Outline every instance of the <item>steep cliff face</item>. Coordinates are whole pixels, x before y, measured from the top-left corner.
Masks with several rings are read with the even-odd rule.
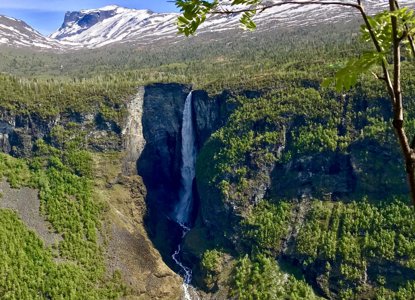
[[[36,140],[40,139],[44,139],[53,143],[51,134],[57,126],[67,127],[73,125],[80,131],[85,132],[85,141],[89,149],[97,151],[117,151],[121,150],[121,143],[120,128],[118,124],[113,121],[105,119],[100,112],[92,113],[79,113],[77,112],[65,113],[52,117],[42,117],[36,114],[20,113],[6,109],[0,108],[0,149],[4,152],[17,157],[27,157],[31,156]]]
[[[154,84],[144,87],[142,110],[142,129],[145,146],[137,162],[138,173],[143,179],[148,192],[146,199],[147,208],[146,225],[153,242],[167,263],[174,269],[175,265],[171,256],[181,238],[181,228],[172,219],[172,213],[179,200],[181,157],[181,132],[184,104],[191,89],[189,85],[171,84]],[[212,133],[224,125],[231,112],[235,108],[235,104],[231,104],[227,101],[232,95],[228,92],[213,96],[208,95],[206,91],[196,90],[192,93],[192,109],[196,139],[196,145],[198,150],[202,148]],[[200,203],[198,195],[199,190],[195,181],[194,189],[195,203],[191,223],[200,219],[200,208],[211,204],[207,202]],[[222,209],[222,205],[218,204],[218,210]],[[193,232],[198,232],[198,225]]]
[[[143,129],[143,134],[146,144],[137,163],[138,174],[142,177],[148,191],[146,201],[148,210],[146,219],[146,223],[151,237],[156,246],[167,261],[170,257],[173,248],[179,235],[180,229],[170,220],[170,216],[178,199],[178,191],[180,186],[181,140],[180,132],[183,108],[186,97],[190,90],[189,86],[174,84],[156,84],[144,87],[143,113],[142,123]]]
[[[338,153],[320,153],[322,154],[307,155],[299,157],[284,164],[278,164],[273,172],[273,181],[272,188],[270,192],[273,197],[293,199],[312,198],[317,198],[331,200],[348,197],[355,191],[356,185],[356,174],[351,163],[349,156]]]
[[[123,141],[123,147],[126,153],[126,157],[124,158],[123,171],[125,175],[137,175],[137,162],[145,146],[146,141],[145,141],[144,137],[142,121],[143,116],[144,94],[144,87],[139,87],[136,95],[127,104],[127,115],[126,119],[125,124],[122,131]]]
[[[143,110],[144,111],[142,121],[144,137],[146,144],[138,162],[138,172],[143,178],[149,192],[147,201],[150,210],[155,209],[167,213],[177,199],[172,192],[178,190],[180,183],[180,151],[181,141],[180,132],[183,108],[185,99],[190,90],[188,86],[170,84],[164,85],[157,84],[145,87]]]
[[[21,115],[3,108],[0,112],[0,145],[3,152],[11,154],[15,156],[30,156],[34,141],[40,138],[42,138],[50,132],[53,126],[59,122],[59,117],[53,118],[41,118],[35,115]]]
[[[11,152],[11,146],[10,137],[14,131],[13,127],[8,123],[3,121],[2,121],[0,123],[0,148],[2,152],[9,153]]]
[[[316,198],[329,201],[346,200],[356,200],[365,194],[375,200],[381,200],[391,195],[401,195],[407,193],[407,188],[405,176],[400,167],[402,163],[397,149],[390,145],[382,145],[375,141],[369,139],[351,143],[348,154],[337,152],[327,152],[304,155],[296,157],[285,163],[278,163],[272,174],[272,184],[269,193],[272,197],[287,199]]]
[[[229,91],[225,91],[218,95],[210,96],[206,91],[200,90],[193,91],[193,101],[196,126],[196,139],[198,148],[201,149],[213,132],[224,126],[231,113],[235,108],[235,104],[229,103],[228,100],[234,96]]]

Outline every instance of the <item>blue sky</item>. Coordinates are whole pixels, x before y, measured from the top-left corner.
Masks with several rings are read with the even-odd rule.
[[[176,11],[175,4],[166,0],[0,0],[0,14],[23,20],[37,30],[44,34],[50,34],[61,26],[66,11],[71,11],[83,9],[97,8],[114,4],[125,7],[140,9],[149,9],[156,12],[169,12]]]

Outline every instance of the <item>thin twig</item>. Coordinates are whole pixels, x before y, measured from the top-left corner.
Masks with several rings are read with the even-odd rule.
[[[405,24],[405,34],[409,42],[412,54],[415,58],[415,44],[413,38],[409,33],[408,35],[409,29],[409,28],[407,24]],[[395,6],[399,11],[400,7],[398,1],[395,0]]]
[[[289,5],[334,5],[350,7],[357,9],[359,9],[361,5],[357,4],[337,1],[283,1],[285,2],[280,2],[262,6],[257,6],[241,9],[232,10],[226,9],[212,11],[211,14],[235,14],[247,12],[257,11],[262,12],[271,8],[280,6]]]
[[[370,36],[373,43],[378,53],[382,53],[382,48],[380,45],[372,26],[371,25],[369,21],[368,15],[367,15],[361,2],[361,0],[358,0],[358,6],[357,8],[360,12]],[[392,81],[387,68],[387,64],[384,59],[383,61],[382,59],[382,67],[384,80],[391,100],[392,104],[395,104],[395,93],[393,87]]]

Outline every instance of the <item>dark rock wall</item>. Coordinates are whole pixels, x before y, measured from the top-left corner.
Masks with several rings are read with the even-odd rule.
[[[169,218],[178,200],[178,192],[180,187],[181,147],[181,131],[183,112],[185,100],[191,89],[189,85],[171,84],[154,84],[145,87],[143,109],[143,116],[142,121],[145,146],[137,163],[138,174],[143,178],[148,192],[146,200],[148,211],[146,222],[151,238],[168,263],[171,255],[181,235],[181,229]],[[213,132],[223,126],[234,107],[226,101],[232,96],[227,92],[211,97],[205,91],[195,90],[193,94],[192,106],[196,131],[196,139],[198,150],[202,147]],[[195,196],[199,193],[195,185]],[[196,198],[196,210],[199,205]]]
[[[197,90],[193,92],[193,106],[196,124],[196,138],[198,149],[202,148],[205,143],[212,133],[225,125],[226,121],[231,113],[235,108],[236,105],[227,102],[233,95],[227,91],[212,97],[205,91]]]
[[[142,124],[143,126],[143,133],[146,144],[137,164],[138,174],[142,176],[148,190],[148,194],[147,202],[151,209],[159,211],[167,215],[177,199],[174,192],[178,190],[180,185],[181,131],[182,115],[185,99],[190,91],[190,87],[182,85],[172,84],[156,84],[145,87]]]
[[[147,189],[146,203],[147,207],[147,215],[145,219],[146,227],[153,242],[168,264],[174,265],[170,260],[173,248],[177,245],[181,230],[174,222],[170,220],[170,215],[177,201],[180,184],[181,142],[181,126],[185,100],[190,90],[190,86],[175,84],[155,84],[144,87],[142,127],[145,146],[137,163],[138,174],[142,177]]]
[[[55,118],[49,118],[47,119],[41,118],[35,115],[23,115],[15,113],[5,109],[0,109],[0,145],[2,152],[9,153],[15,156],[29,156],[31,153],[34,141],[49,134],[51,130],[58,120],[58,116]]]
[[[50,135],[54,127],[60,125],[64,127],[69,123],[75,123],[81,131],[86,132],[87,144],[90,149],[97,151],[108,151],[121,150],[121,139],[119,126],[112,121],[108,121],[103,118],[100,113],[93,114],[71,113],[64,113],[51,117],[41,117],[36,114],[20,114],[0,107],[0,150],[17,157],[28,157],[32,155],[33,147],[37,139],[41,139],[50,140]]]
[[[398,148],[391,145],[381,145],[376,141],[370,139],[355,142],[350,145],[348,153],[330,152],[317,153],[295,157],[288,162],[277,164],[272,174],[272,182],[269,196],[282,199],[292,199],[313,198],[330,201],[337,201],[358,200],[364,196],[368,196],[374,200],[384,200],[393,195],[402,195],[408,192],[403,165]]]

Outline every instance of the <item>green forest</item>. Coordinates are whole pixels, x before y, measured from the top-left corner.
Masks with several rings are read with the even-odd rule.
[[[231,116],[226,126],[215,132],[199,155],[197,167],[197,178],[203,201],[214,203],[211,198],[220,197],[224,203],[228,203],[239,217],[233,224],[235,231],[227,234],[236,236],[238,256],[230,290],[239,299],[310,299],[314,296],[305,282],[318,286],[321,292],[329,297],[344,299],[410,299],[413,295],[414,271],[412,250],[414,213],[407,194],[404,171],[400,166],[399,151],[388,123],[388,112],[378,104],[388,102],[374,93],[379,83],[367,79],[350,92],[347,103],[339,96],[329,91],[294,86],[256,99],[238,98],[238,108]],[[352,157],[354,163],[359,165],[360,173],[345,176],[358,176],[358,182],[352,193],[337,191],[337,184],[343,185],[341,176],[337,174],[336,165],[317,165],[331,159],[335,161],[341,157]],[[294,200],[301,184],[299,173],[282,171],[282,169],[306,159],[316,159],[316,165],[302,171],[312,173],[309,185],[318,188],[313,194],[313,198],[306,197],[301,200]],[[257,186],[267,180],[266,168],[275,165],[282,167],[272,177],[272,187],[265,199],[255,204],[251,198]],[[280,260],[285,264],[288,259],[295,271],[291,274],[282,291],[275,291],[283,277],[271,274],[280,272],[276,264],[269,264],[269,259]],[[223,247],[211,249],[212,245],[207,245],[208,249],[204,257],[213,251],[233,255],[234,248]],[[216,280],[221,280],[208,263],[203,265]],[[299,210],[304,210],[304,219],[300,225],[296,224]],[[216,243],[226,245],[218,238]],[[277,151],[284,144],[284,151]],[[408,131],[414,131],[408,123]]]
[[[62,240],[51,247],[46,247],[43,241],[24,225],[15,212],[7,209],[0,209],[1,223],[0,229],[2,242],[1,253],[2,263],[0,289],[2,299],[117,299],[126,292],[118,274],[114,273],[109,279],[106,275],[102,247],[98,242],[98,235],[102,233],[100,224],[104,208],[103,204],[93,200],[93,186],[91,178],[91,157],[89,153],[79,149],[74,145],[67,149],[59,150],[39,140],[36,151],[29,160],[16,159],[4,154],[0,155],[1,176],[7,180],[13,188],[26,186],[38,189],[41,203],[41,212],[52,225],[55,232],[62,236]]]

